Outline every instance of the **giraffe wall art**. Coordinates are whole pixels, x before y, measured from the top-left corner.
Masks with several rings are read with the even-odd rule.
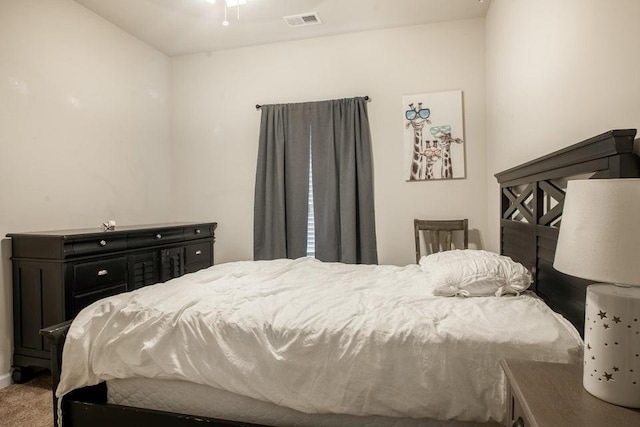
[[[448,179],[465,178],[466,171],[465,162],[465,145],[462,112],[462,91],[451,91],[426,94],[403,96],[404,144],[404,173],[406,181],[424,181]]]

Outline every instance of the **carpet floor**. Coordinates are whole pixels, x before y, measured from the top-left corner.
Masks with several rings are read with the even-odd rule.
[[[45,373],[24,384],[14,384],[0,390],[0,426],[5,427],[53,427],[53,413],[51,383],[51,376],[47,373]]]

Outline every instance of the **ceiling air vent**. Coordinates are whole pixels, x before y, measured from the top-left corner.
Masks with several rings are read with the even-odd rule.
[[[287,23],[290,27],[296,27],[312,25],[320,24],[322,23],[317,13],[318,12],[310,12],[296,15],[292,15],[283,17],[283,18]]]

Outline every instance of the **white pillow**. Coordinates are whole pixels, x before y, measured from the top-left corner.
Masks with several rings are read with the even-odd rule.
[[[530,273],[522,264],[514,262],[511,258],[482,250],[452,250],[429,255],[421,258],[420,265],[432,286],[434,295],[443,296],[500,296],[506,294],[517,294],[527,289],[533,281]]]

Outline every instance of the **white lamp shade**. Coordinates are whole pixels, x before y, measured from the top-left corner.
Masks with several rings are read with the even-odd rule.
[[[554,264],[555,269],[567,274],[595,281],[631,285],[640,285],[640,179],[595,179],[591,180],[576,180],[568,182]]]

